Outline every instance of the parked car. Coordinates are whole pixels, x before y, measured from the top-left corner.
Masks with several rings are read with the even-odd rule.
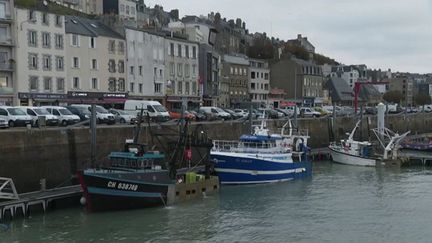
[[[281,108],[277,108],[274,110],[278,110],[276,111],[283,113],[285,117],[291,117],[292,115],[292,113],[288,110],[286,110]]]
[[[181,111],[169,111],[170,119],[181,119],[182,117]],[[195,116],[191,113],[187,111],[184,111],[183,117],[189,120],[195,120]]]
[[[3,118],[0,118],[0,128],[8,128],[9,127],[8,124],[7,120]]]
[[[279,113],[276,111],[271,109],[259,108],[258,110],[262,112],[266,119],[267,118],[274,119],[278,119],[279,117]]]
[[[124,106],[124,110],[127,111],[139,111],[140,109],[144,109],[144,110],[151,120],[160,121],[167,121],[170,119],[170,115],[167,109],[163,106],[157,101],[139,100],[126,100]]]
[[[36,127],[40,126],[39,120],[43,117],[45,117],[45,122],[47,126],[56,126],[60,123],[59,122],[58,118],[50,113],[44,108],[40,107],[32,107],[21,106],[17,107],[19,108],[23,111],[28,115],[32,117],[32,125]]]
[[[207,120],[207,116],[202,112],[196,111],[188,111],[195,116],[195,120],[198,121],[202,121]]]
[[[229,120],[231,117],[231,115],[230,114],[226,112],[222,109],[218,107],[208,106],[203,106],[202,108],[201,106],[199,110],[205,112],[207,115],[207,113],[211,113],[215,115],[217,118],[225,120]]]
[[[301,107],[300,110],[300,116],[303,117],[320,117],[321,115],[320,113],[309,107]]]
[[[326,111],[328,110],[326,110],[321,107],[313,107],[314,110],[320,113],[320,116],[324,116],[332,114]]]
[[[69,110],[72,114],[77,115],[80,119],[81,121],[85,121],[90,119],[91,115],[91,112],[85,107],[68,106],[64,107]]]
[[[249,115],[249,111],[241,109],[234,109],[233,111],[238,114],[242,116],[244,118],[248,117]]]
[[[58,106],[43,106],[49,113],[57,117],[61,126],[65,126],[75,124],[79,122],[81,120],[79,116],[74,114],[69,110],[64,107]]]
[[[2,118],[6,120],[8,124],[9,127],[21,126],[32,125],[32,123],[33,119],[23,111],[20,109],[16,107],[4,106],[0,106],[0,118]]]
[[[296,106],[284,106],[286,107],[282,107],[280,108],[290,113],[292,117],[294,114],[296,109],[297,115],[299,114],[299,108]]]
[[[224,111],[225,111],[231,115],[231,119],[235,119],[234,120],[238,119],[243,118],[243,116],[237,113],[230,109],[224,109]]]
[[[102,106],[96,105],[95,107],[96,113],[96,117],[98,125],[99,124],[103,123],[108,124],[115,124],[115,119],[114,115],[110,113],[104,108]],[[75,107],[80,107],[88,110],[90,113],[91,115],[91,105],[83,104],[75,104],[70,106]]]
[[[116,123],[117,122],[124,124],[126,123],[129,124],[136,124],[137,120],[137,116],[123,110],[115,109],[109,109],[109,112],[115,116]]]

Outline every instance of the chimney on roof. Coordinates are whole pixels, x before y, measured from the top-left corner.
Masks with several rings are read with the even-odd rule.
[[[300,35],[299,33],[297,39],[299,39],[299,41],[302,37],[301,33]]]

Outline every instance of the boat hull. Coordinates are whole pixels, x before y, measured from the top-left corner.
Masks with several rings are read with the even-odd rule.
[[[311,175],[312,166],[310,161],[298,162],[293,162],[290,155],[283,159],[260,158],[260,156],[252,156],[244,154],[235,154],[214,152],[210,154],[215,164],[215,170],[221,184],[229,184],[233,185],[240,184],[256,184],[280,182],[306,177]]]
[[[341,152],[342,151],[338,151],[331,147],[329,147],[331,152],[332,160],[334,162],[342,164],[360,166],[376,166],[376,160],[371,158],[366,158]]]
[[[86,208],[90,211],[95,212],[99,211],[120,210],[132,209],[158,206],[166,204],[169,185],[174,185],[174,182],[169,180],[168,171],[152,172],[126,172],[122,173],[114,172],[96,172],[92,170],[86,170],[79,174],[81,185],[84,193]]]

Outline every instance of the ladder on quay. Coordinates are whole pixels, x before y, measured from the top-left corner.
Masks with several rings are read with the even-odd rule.
[[[15,217],[20,213],[24,216],[28,216],[30,207],[40,206],[45,213],[51,203],[57,200],[72,198],[82,196],[82,190],[80,185],[76,185],[31,192],[26,193],[18,194],[12,180],[13,179],[0,177],[0,221],[5,219],[8,214],[12,220]]]

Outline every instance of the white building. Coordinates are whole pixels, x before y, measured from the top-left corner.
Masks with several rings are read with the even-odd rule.
[[[166,57],[165,56],[166,64],[165,74],[166,86],[166,91],[167,99],[166,104],[169,109],[177,110],[181,109],[182,102],[187,102],[189,109],[192,106],[198,106],[201,101],[199,85],[198,60],[199,52],[198,43],[182,39],[166,37],[165,43]]]
[[[352,66],[346,66],[340,65],[342,66],[336,66],[332,67],[331,76],[332,77],[337,77],[341,78],[352,88],[354,88],[355,83],[359,81],[359,75],[360,75],[358,70]]]
[[[267,103],[268,95],[270,91],[270,70],[267,62],[257,59],[249,59],[249,80],[250,78],[249,87],[249,93],[251,101],[255,103]]]
[[[127,55],[127,77],[129,88],[129,95],[137,99],[150,99],[164,102],[165,87],[164,83],[165,71],[165,40],[163,36],[154,33],[141,31],[129,28],[126,29]]]
[[[4,0],[0,0],[0,105],[12,105],[13,103],[15,83],[15,66],[14,45],[16,44],[12,38],[13,34],[12,32],[15,27],[14,16],[14,10],[13,1]]]
[[[64,17],[59,15],[28,9],[15,8],[15,13],[17,26],[15,35],[16,47],[16,85],[15,90],[18,96],[19,102],[13,103],[22,105],[55,104],[65,97],[66,92],[65,47],[65,28]]]
[[[98,21],[85,18],[66,16],[66,36],[65,40],[66,54],[65,64],[67,72],[67,87],[69,91],[109,93],[127,93],[126,80],[126,64],[125,60],[126,54],[126,45],[124,40],[120,35]],[[110,96],[109,102],[114,103]],[[101,99],[101,103],[105,102]]]

